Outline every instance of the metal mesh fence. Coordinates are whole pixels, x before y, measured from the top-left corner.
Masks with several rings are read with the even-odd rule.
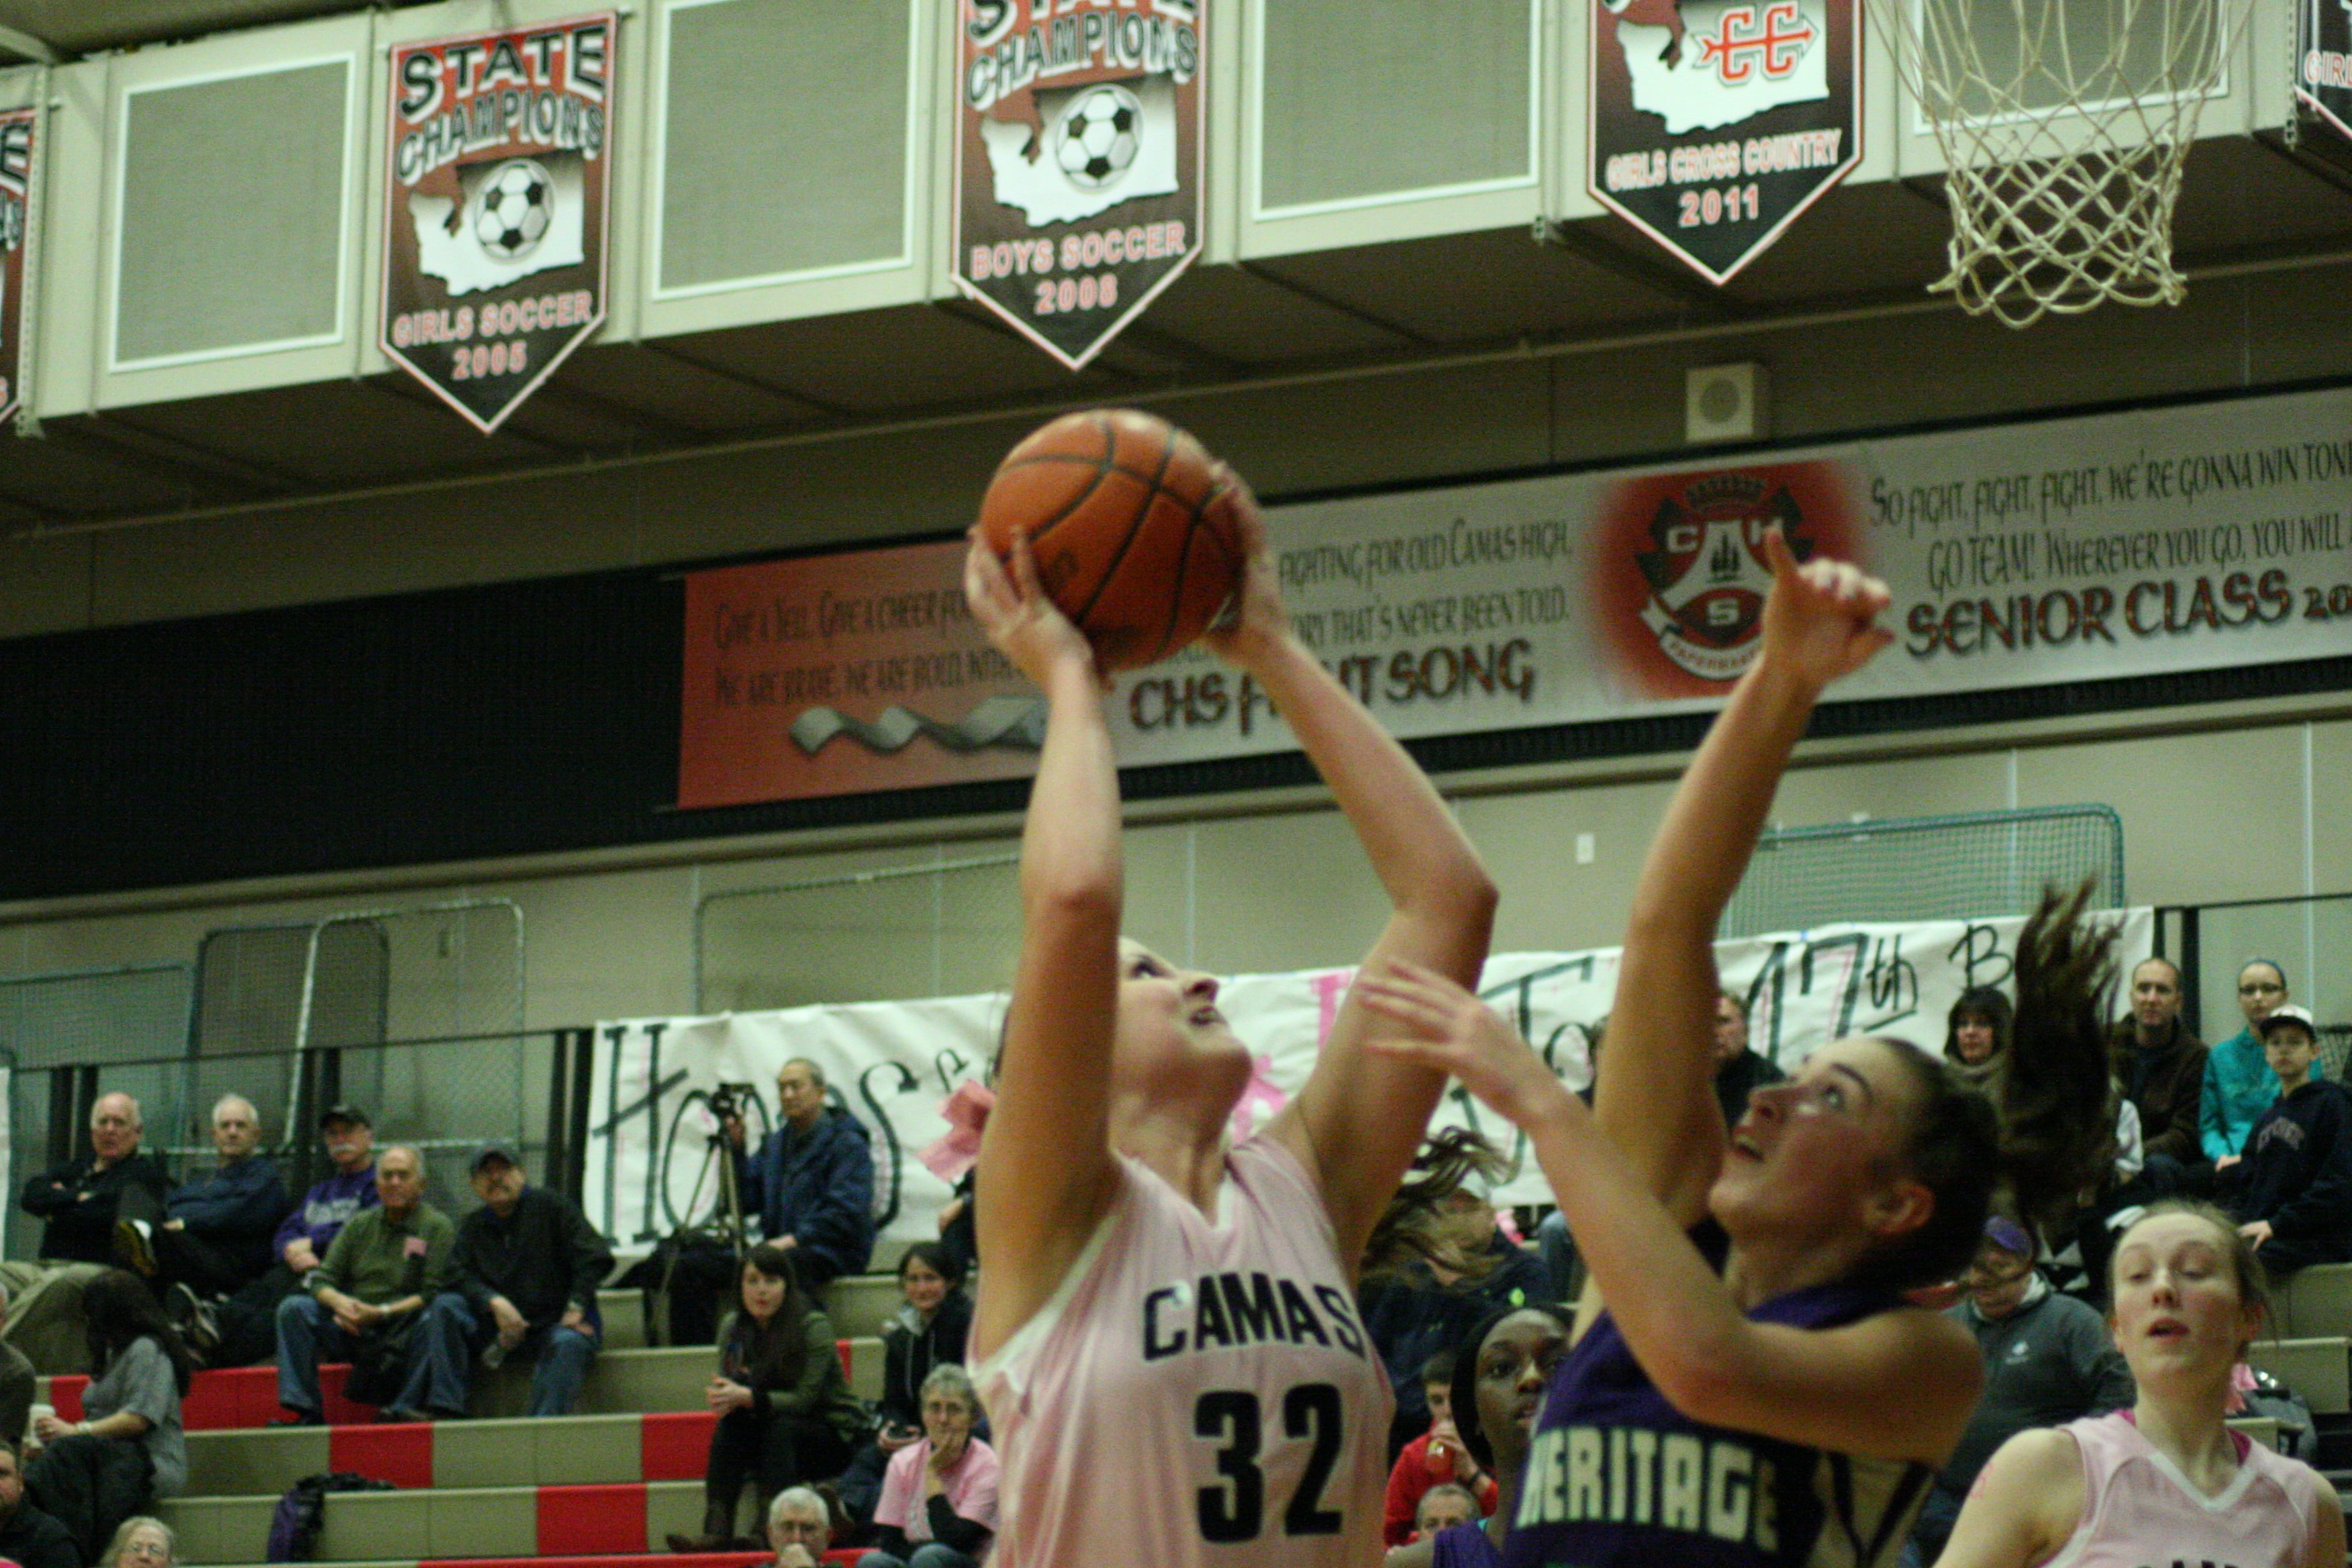
[[[2049,883],[2070,888],[2086,877],[2095,878],[2094,907],[2120,908],[2126,900],[2121,818],[2109,805],[2084,805],[1894,819],[1770,831],[1764,835],[1722,922],[1725,937],[1806,929],[1840,921],[1917,921],[2029,914]]]
[[[1019,938],[1018,856],[1007,853],[885,867],[706,895],[695,915],[696,996],[699,1012],[746,1011],[835,1002],[904,999],[983,991],[1007,984]]]

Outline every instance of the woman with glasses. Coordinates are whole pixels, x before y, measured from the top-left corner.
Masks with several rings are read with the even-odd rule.
[[[2204,1075],[2200,1112],[2201,1151],[2219,1172],[2237,1164],[2253,1126],[2277,1097],[2277,1084],[2259,1037],[2260,1023],[2288,1000],[2288,988],[2282,966],[2272,960],[2257,959],[2248,962],[2237,975],[2237,999],[2247,1026],[2210,1049]]]
[[[153,1517],[140,1515],[126,1519],[116,1531],[100,1561],[100,1568],[173,1568],[176,1562],[176,1537],[171,1528]]]
[[[2113,1345],[2098,1312],[2076,1298],[2054,1291],[2033,1266],[2034,1242],[2022,1227],[2003,1216],[1988,1220],[1983,1239],[1964,1277],[1966,1297],[1949,1313],[1977,1339],[1986,1375],[1984,1393],[1950,1459],[1941,1468],[1913,1535],[1916,1563],[1935,1562],[1977,1477],[2000,1446],[2021,1430],[2060,1424],[2131,1405],[2135,1391],[2128,1367]]]

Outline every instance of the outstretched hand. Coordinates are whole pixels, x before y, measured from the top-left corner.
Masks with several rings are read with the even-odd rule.
[[[1368,1007],[1403,1031],[1377,1030],[1369,1044],[1375,1050],[1452,1075],[1491,1108],[1522,1129],[1540,1120],[1570,1098],[1563,1085],[1506,1019],[1454,980],[1407,960],[1392,958],[1360,974],[1354,988]]]
[[[1047,595],[1040,583],[1033,546],[1026,534],[1015,534],[1011,572],[976,529],[971,533],[964,570],[964,594],[974,618],[992,643],[1042,689],[1056,665],[1077,660],[1094,674],[1092,647]]]
[[[1818,556],[1800,566],[1777,526],[1765,536],[1765,552],[1775,580],[1763,614],[1762,658],[1821,688],[1861,668],[1895,637],[1874,623],[1892,601],[1886,584],[1850,563]]]
[[[1278,574],[1263,518],[1252,490],[1242,478],[1221,461],[1214,469],[1219,483],[1230,489],[1244,557],[1232,604],[1226,615],[1203,636],[1202,642],[1223,659],[1244,668],[1288,637],[1292,625],[1280,594]]]

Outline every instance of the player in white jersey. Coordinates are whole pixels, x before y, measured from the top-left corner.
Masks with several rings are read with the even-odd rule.
[[[1351,996],[1340,1008],[1307,1084],[1262,1131],[1232,1148],[1227,1121],[1252,1074],[1251,1057],[1215,1008],[1217,984],[1121,937],[1120,804],[1099,675],[1087,643],[1043,594],[1025,544],[1010,571],[977,542],[966,563],[967,599],[991,640],[1046,691],[1049,720],[1022,845],[1024,934],[979,1172],[977,1225],[984,1265],[971,1345],[1002,1458],[1000,1568],[1124,1564],[1357,1568],[1378,1560],[1391,1391],[1354,1313],[1355,1263],[1414,1154],[1443,1084],[1439,1074],[1366,1049],[1366,1015]],[[1468,841],[1421,771],[1291,632],[1262,524],[1244,494],[1244,570],[1237,621],[1207,640],[1275,704],[1337,798],[1393,906],[1373,955],[1406,957],[1473,984],[1486,955],[1496,893]],[[1304,897],[1320,899],[1339,876],[1303,860],[1286,869]]]
[[[2236,1568],[2342,1568],[2346,1529],[2336,1489],[2312,1468],[2262,1447],[2223,1425],[2234,1365],[2261,1330],[2265,1314],[2261,1264],[2226,1215],[2205,1205],[2164,1202],[2126,1228],[2113,1255],[2111,1330],[2136,1378],[2137,1400],[2132,1411],[2017,1435],[1994,1454],[1963,1508],[1937,1568],[2137,1568],[2157,1563],[2203,1563]]]

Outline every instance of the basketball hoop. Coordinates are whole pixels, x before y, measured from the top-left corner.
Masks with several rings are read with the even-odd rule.
[[[2022,329],[2047,312],[2081,313],[2110,300],[2139,306],[2179,303],[2187,283],[2171,260],[2171,225],[2183,169],[2204,101],[2215,92],[2252,0],[1865,0],[1944,155],[1953,226],[1947,272],[1929,290],[1951,293],[1962,309]]]

